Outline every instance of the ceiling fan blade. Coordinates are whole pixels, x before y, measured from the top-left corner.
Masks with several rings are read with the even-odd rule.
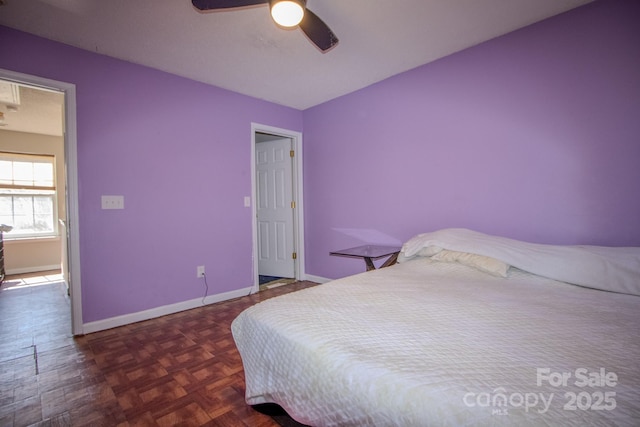
[[[336,36],[326,24],[316,15],[307,8],[305,11],[304,16],[299,25],[302,30],[313,43],[324,52],[330,49],[339,42],[338,38]]]
[[[240,7],[250,6],[268,3],[268,0],[192,0],[193,6],[202,11],[220,9],[226,9]]]

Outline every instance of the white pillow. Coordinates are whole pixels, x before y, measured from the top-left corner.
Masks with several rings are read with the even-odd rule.
[[[507,272],[509,265],[497,259],[485,256],[470,253],[447,250],[443,249],[431,257],[431,259],[443,262],[457,262],[467,266],[472,267],[495,276],[502,277],[507,277]]]
[[[443,249],[442,247],[436,246],[428,246],[419,250],[416,256],[425,257],[430,257],[442,251]]]
[[[418,257],[430,257],[443,250],[443,248],[439,246],[435,246],[431,245],[423,247],[416,252],[412,255],[407,257],[405,254],[407,245],[405,244],[402,249],[398,256],[397,261],[398,263],[402,263],[411,259]]]

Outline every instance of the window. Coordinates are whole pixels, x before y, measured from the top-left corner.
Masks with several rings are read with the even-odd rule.
[[[54,156],[18,154],[0,152],[0,224],[6,224],[14,227],[7,238],[17,238],[51,236],[57,235],[57,227],[56,192],[54,166]]]

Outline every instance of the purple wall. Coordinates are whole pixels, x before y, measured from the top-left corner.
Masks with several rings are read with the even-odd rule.
[[[214,294],[252,286],[251,210],[243,206],[243,197],[251,193],[250,149],[251,121],[298,131],[302,131],[302,113],[297,111],[161,72],[74,48],[0,26],[0,68],[75,84],[77,93],[78,170],[83,321],[90,322],[201,297],[204,292],[203,281],[196,278],[196,265],[206,265],[210,293]],[[102,194],[125,195],[125,209],[121,211],[100,210]]]
[[[305,158],[306,270],[310,274],[332,278],[363,271],[364,264],[356,260],[327,256],[331,250],[363,243],[400,243],[415,234],[444,227],[465,227],[530,241],[569,244],[640,245],[640,48],[640,1],[599,1],[394,77],[357,92],[302,112],[0,27],[0,68],[72,83],[77,87],[78,151],[83,320],[89,322],[201,297],[202,281],[195,278],[195,266],[206,264],[211,294],[251,286],[251,210],[243,207],[243,196],[250,194],[250,122],[256,122],[299,131],[304,129]],[[125,211],[102,211],[100,207],[101,194],[124,194]]]
[[[640,25],[640,1],[623,1],[599,1],[399,75],[304,112],[306,239],[307,273],[332,278],[363,271],[365,265],[358,260],[328,256],[329,251],[365,243],[399,243],[418,233],[449,227],[463,227],[529,241],[558,244],[640,245]]]

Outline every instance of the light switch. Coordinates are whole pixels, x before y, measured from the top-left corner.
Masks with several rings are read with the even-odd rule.
[[[251,205],[251,198],[249,196],[245,196],[244,199],[244,207],[250,207]]]
[[[124,196],[120,195],[101,195],[101,205],[102,209],[124,209]]]

